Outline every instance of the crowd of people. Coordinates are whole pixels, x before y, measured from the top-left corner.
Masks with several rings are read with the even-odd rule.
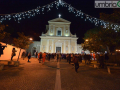
[[[38,54],[36,51],[35,56],[37,59],[38,57],[39,63],[40,63],[44,64],[45,60],[51,61],[49,60],[53,59],[57,62],[63,60],[61,59],[65,59],[69,64],[74,63],[75,71],[77,72],[78,67],[79,69],[79,63],[81,63],[83,59],[85,62],[85,64],[90,64],[92,60],[97,60],[98,63],[100,63],[100,67],[104,68],[104,61],[107,62],[109,58],[107,54],[104,54],[100,53],[102,54],[97,54],[93,56],[94,55],[88,54],[68,54],[54,53],[47,53],[43,52],[45,53],[39,52]],[[28,62],[31,62],[29,60],[31,57],[31,53],[26,53],[28,54],[23,53],[23,61],[26,55],[28,58]]]

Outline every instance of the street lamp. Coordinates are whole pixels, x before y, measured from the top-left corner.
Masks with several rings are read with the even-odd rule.
[[[87,41],[88,41],[88,39],[84,40]]]
[[[30,38],[28,39],[31,41],[34,39]]]

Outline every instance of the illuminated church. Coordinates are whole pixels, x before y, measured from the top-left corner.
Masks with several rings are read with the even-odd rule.
[[[29,50],[28,48],[28,52],[31,52],[33,55],[35,51],[39,52],[54,53],[60,52],[61,53],[80,53],[85,52],[82,50],[82,46],[81,44],[77,44],[77,39],[79,38],[75,35],[71,34],[70,30],[70,26],[71,22],[62,18],[58,17],[60,18],[58,18],[48,21],[48,24],[46,28],[47,28],[47,33],[45,33],[38,37],[42,38],[41,39],[41,41],[34,41],[34,43],[30,45]],[[84,53],[89,53],[89,51],[84,51],[86,52]]]

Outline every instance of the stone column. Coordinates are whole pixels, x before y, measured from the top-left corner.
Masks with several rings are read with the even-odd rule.
[[[66,32],[65,26],[64,24],[64,37]]]
[[[43,47],[42,42],[44,40],[41,39],[40,51],[41,53],[43,51]]]
[[[47,40],[47,46],[46,44],[47,50],[47,54],[49,51],[49,40]]]
[[[75,41],[75,54],[77,51],[77,41]]]
[[[71,53],[71,39],[69,42],[69,53]]]
[[[70,37],[70,26],[68,26],[68,31]]]
[[[52,40],[52,53],[54,53],[54,40]]]
[[[51,25],[49,25],[49,34],[50,36]]]
[[[66,53],[66,47],[65,49],[66,45],[64,40],[64,53]]]
[[[55,25],[53,25],[53,34],[55,37]]]

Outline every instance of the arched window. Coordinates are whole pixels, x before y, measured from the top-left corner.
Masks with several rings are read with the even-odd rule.
[[[61,36],[61,31],[58,30],[57,35],[60,36]]]
[[[61,28],[57,28],[57,34],[56,32],[57,36],[62,36],[62,29]]]

